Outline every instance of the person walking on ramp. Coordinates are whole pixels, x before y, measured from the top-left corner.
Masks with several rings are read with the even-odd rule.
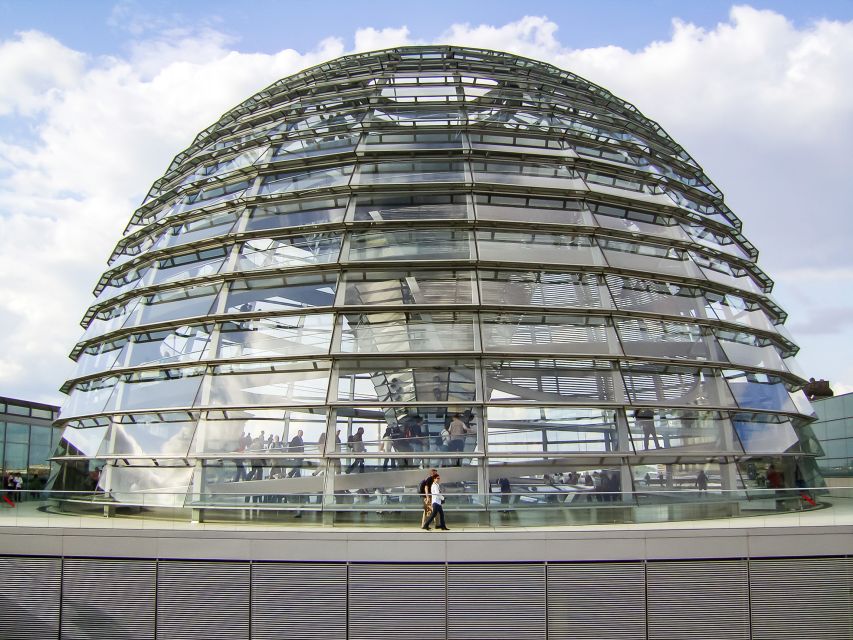
[[[432,513],[422,528],[428,531],[432,522],[437,516],[439,524],[437,528],[445,531],[449,530],[446,526],[444,514],[442,505],[444,501],[444,497],[441,492],[440,483],[440,475],[435,474],[430,490],[432,498]]]

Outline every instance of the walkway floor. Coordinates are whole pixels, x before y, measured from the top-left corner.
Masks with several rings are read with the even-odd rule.
[[[317,513],[305,512],[299,520],[291,513],[235,516],[229,521],[194,523],[186,519],[133,515],[106,517],[93,513],[89,515],[57,512],[46,500],[23,501],[13,508],[3,504],[0,508],[0,527],[51,527],[81,529],[102,529],[214,531],[278,530],[289,529],[335,531],[393,530],[412,531],[419,523],[418,514],[402,515],[390,521],[373,513],[350,515],[350,522],[323,526]],[[850,497],[835,495],[824,498],[825,508],[799,512],[774,513],[765,511],[738,517],[702,517],[694,519],[678,519],[665,511],[671,507],[662,506],[651,522],[615,522],[616,511],[588,509],[573,523],[568,513],[564,522],[557,524],[544,523],[535,513],[518,511],[508,515],[493,512],[490,525],[461,522],[452,512],[448,513],[448,524],[456,531],[483,532],[487,531],[562,530],[579,531],[713,529],[853,525],[853,495],[846,491]]]

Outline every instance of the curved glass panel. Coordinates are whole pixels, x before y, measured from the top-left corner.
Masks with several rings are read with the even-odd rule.
[[[219,341],[217,358],[223,359],[265,358],[315,354],[322,355],[329,353],[334,320],[333,314],[312,314],[310,315],[292,315],[250,319],[223,323],[219,327]]]
[[[412,403],[442,401],[459,402],[476,400],[475,363],[468,360],[416,360],[394,359],[341,361],[338,365],[338,390],[337,399],[341,401],[375,401]]]
[[[590,236],[549,233],[537,231],[528,232],[489,230],[478,230],[476,234],[479,259],[485,261],[512,262],[591,266],[604,264],[601,252]]]
[[[211,369],[209,396],[198,399],[198,406],[220,407],[225,406],[253,406],[321,403],[325,401],[329,378],[329,363],[321,361],[295,361],[280,363],[254,363],[217,365]]]
[[[618,340],[609,319],[603,317],[572,315],[544,314],[513,314],[509,313],[491,314],[483,313],[481,319],[484,352],[509,352],[532,353],[536,352],[593,355],[607,355],[620,353]]]
[[[480,282],[483,304],[496,305],[553,307],[558,308],[612,308],[610,296],[600,275],[588,273],[559,273],[559,272],[480,270]]]
[[[462,230],[428,229],[415,230],[375,231],[353,231],[350,235],[350,245],[346,261],[351,262],[369,261],[414,260],[422,261],[453,260],[469,260],[473,255],[472,236],[470,231]]]
[[[245,242],[240,247],[236,271],[247,271],[269,269],[283,269],[335,262],[340,252],[341,234],[318,233],[308,235],[279,238],[256,238]]]
[[[611,362],[585,360],[523,359],[484,361],[487,399],[491,401],[536,402],[563,402],[582,403],[603,402],[624,402],[624,388]]]
[[[714,407],[734,407],[735,402],[724,382],[721,373],[716,369],[635,362],[621,364],[622,377],[631,403],[642,405],[650,403],[664,405],[690,405]]]
[[[231,283],[226,296],[225,308],[227,313],[246,313],[265,312],[270,313],[299,308],[331,306],[334,299],[337,278],[336,274],[306,274],[302,275],[276,276],[236,280]]]
[[[342,222],[347,202],[347,198],[330,198],[319,200],[284,202],[277,204],[269,204],[252,208],[247,221],[245,231],[257,231],[290,228],[298,228],[315,225]]]
[[[786,387],[781,378],[762,373],[731,370],[726,370],[725,375],[729,387],[736,400],[739,407],[753,409],[764,409],[772,411],[783,411],[794,412],[796,408]]]
[[[611,410],[558,407],[537,407],[515,406],[511,407],[490,407],[488,411],[488,428],[487,435],[490,454],[498,456],[502,454],[543,452],[554,453],[586,453],[616,451],[618,447],[615,411]]]
[[[582,200],[552,199],[540,196],[534,197],[522,197],[493,194],[475,194],[475,200],[477,219],[491,221],[560,224],[593,227],[596,223]]]
[[[358,196],[353,213],[353,219],[358,222],[377,222],[403,220],[438,220],[467,219],[471,217],[466,196],[462,195],[425,195],[393,194],[389,195]]]
[[[343,314],[339,316],[341,327],[340,351],[346,353],[368,353],[473,351],[475,347],[474,331],[476,318],[470,313],[458,312],[434,312],[413,313],[387,312],[377,313]]]
[[[347,306],[400,305],[461,305],[476,303],[476,281],[472,270],[453,270],[451,271],[347,271],[344,275],[342,304]]]

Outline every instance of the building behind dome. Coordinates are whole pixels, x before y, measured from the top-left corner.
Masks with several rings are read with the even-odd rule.
[[[655,123],[606,90],[550,65],[502,53],[438,46],[396,49],[344,57],[281,80],[229,111],[177,156],[134,213],[97,287],[72,356],[78,363],[60,419],[66,428],[52,479],[57,490],[98,490],[98,499],[122,505],[219,510],[288,511],[305,516],[420,510],[416,489],[426,467],[437,467],[450,488],[447,509],[469,514],[510,511],[533,522],[565,521],[576,510],[619,508],[626,518],[642,518],[645,505],[668,505],[690,516],[697,501],[733,512],[759,504],[767,488],[820,485],[813,458],[821,452],[808,426],[813,410],[800,390],[805,381],[792,360],[797,348],[784,328],[785,315],[769,294],[773,283],[756,264],[758,252],[699,165]],[[770,508],[803,508],[797,495]]]

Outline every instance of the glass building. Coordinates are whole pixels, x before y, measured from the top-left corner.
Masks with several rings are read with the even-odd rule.
[[[757,264],[758,250],[741,234],[741,224],[702,169],[660,126],[605,89],[551,65],[497,52],[431,45],[347,56],[278,81],[226,113],[177,156],[130,219],[83,319],[84,334],[71,352],[78,369],[67,383],[54,487],[80,490],[99,465],[98,495],[119,504],[198,509],[389,512],[419,509],[416,488],[427,467],[438,468],[450,493],[447,506],[460,512],[542,510],[674,503],[696,493],[743,505],[766,486],[815,486],[817,446],[809,428],[812,410],[800,389],[805,381],[792,360],[797,348],[784,326],[785,314],[770,295],[773,283]]]
[[[51,426],[59,412],[59,407],[18,399],[0,397],[0,464],[0,476],[5,480],[11,475],[21,475],[24,490],[33,491],[44,489],[49,475],[51,454],[59,442],[62,432],[60,428]]]
[[[814,405],[817,421],[812,424],[813,431],[825,454],[817,460],[818,469],[829,483],[836,479],[841,483],[853,477],[853,392],[847,394],[815,400]]]

